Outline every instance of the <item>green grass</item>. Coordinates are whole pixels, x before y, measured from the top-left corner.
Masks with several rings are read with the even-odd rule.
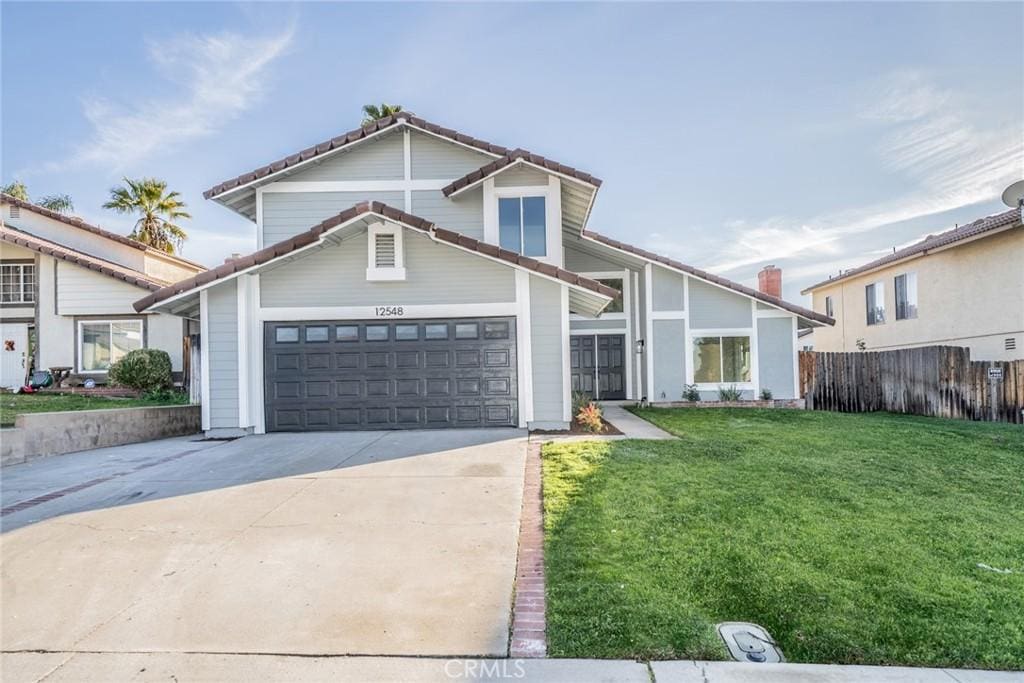
[[[636,413],[680,437],[678,441],[631,441],[548,444],[543,450],[549,653],[561,657],[725,659],[726,653],[713,628],[721,621],[751,621],[766,627],[790,661],[803,662],[1024,669],[1024,431],[1021,427],[880,414],[856,415],[803,411],[736,409],[646,409]],[[1014,571],[1007,575],[977,567],[979,563]]]
[[[187,402],[187,396],[183,394],[170,394],[158,399],[144,398],[133,399],[125,398],[112,398],[97,396],[52,394],[43,392],[36,394],[0,394],[0,426],[10,426],[14,424],[16,415],[26,413],[74,411],[161,405],[172,405]]]

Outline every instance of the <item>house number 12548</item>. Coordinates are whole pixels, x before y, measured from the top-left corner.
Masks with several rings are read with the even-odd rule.
[[[379,307],[375,307],[375,317],[399,317],[404,315],[404,308],[401,306],[383,306]]]

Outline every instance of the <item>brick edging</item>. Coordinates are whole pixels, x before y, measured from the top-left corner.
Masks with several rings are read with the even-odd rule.
[[[543,502],[541,459],[541,444],[529,442],[527,449],[515,587],[509,655],[514,658],[541,658],[546,656],[546,611],[544,553]]]

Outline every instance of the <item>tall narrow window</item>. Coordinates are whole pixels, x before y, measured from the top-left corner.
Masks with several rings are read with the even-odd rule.
[[[831,296],[825,296],[825,313],[829,318],[834,318],[834,307],[833,300]]]
[[[34,303],[35,265],[30,263],[28,264],[6,264],[0,265],[0,303]]]
[[[873,325],[885,323],[885,307],[884,284],[881,282],[876,282],[866,286],[865,290],[866,308],[866,317],[867,325]]]
[[[499,227],[499,243],[501,247],[527,256],[542,257],[546,255],[546,219],[545,196],[532,196],[530,197],[504,197],[498,199]]]
[[[917,284],[916,273],[911,272],[899,275],[895,279],[896,319],[900,320],[913,319],[917,318]]]

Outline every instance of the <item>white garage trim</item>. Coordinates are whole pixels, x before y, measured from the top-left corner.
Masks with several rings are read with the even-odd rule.
[[[403,305],[391,302],[382,302],[382,306],[332,306],[310,307],[259,307],[257,319],[261,322],[315,321],[320,320],[375,320],[437,318],[486,317],[516,316],[519,304],[512,302],[477,304],[449,304]],[[396,309],[400,309],[402,313],[396,313]]]
[[[199,293],[200,307],[200,362],[201,366],[200,379],[201,386],[200,390],[201,396],[201,425],[204,432],[210,429],[210,362],[209,345],[210,341],[208,291],[204,289]]]
[[[529,275],[518,269],[515,274],[517,312],[516,317],[517,349],[518,398],[519,406],[519,427],[524,428],[533,420],[534,415],[533,406],[532,365],[532,334],[530,304],[530,282]]]

